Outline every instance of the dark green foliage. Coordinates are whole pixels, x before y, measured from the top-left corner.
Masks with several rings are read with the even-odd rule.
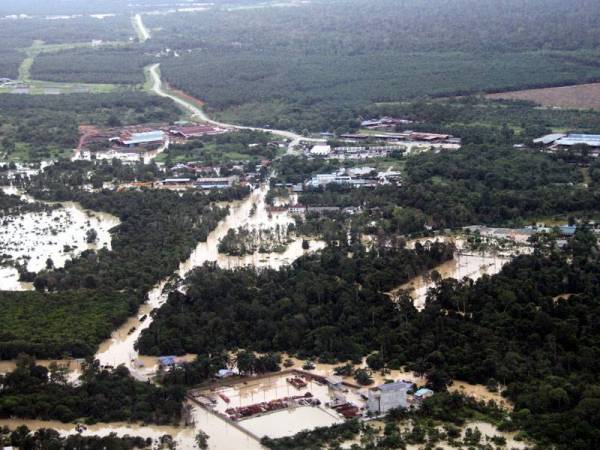
[[[111,371],[99,368],[97,362],[85,364],[79,387],[59,382],[48,381],[48,370],[29,361],[24,363],[19,363],[17,369],[2,377],[0,393],[0,417],[6,418],[13,416],[36,419],[69,422],[82,419],[89,423],[100,422],[134,421],[161,424],[173,424],[179,422],[184,391],[181,387],[160,388],[148,383],[137,381],[131,377],[127,368],[121,366]]]
[[[3,325],[3,330],[0,334],[0,359],[13,359],[20,353],[27,353],[36,357],[53,358],[60,358],[67,355],[77,358],[91,356],[100,342],[109,337],[112,330],[126,320],[130,313],[129,303],[131,298],[123,293],[101,290],[73,290],[59,293],[47,294],[35,292],[12,292],[0,291],[0,321]]]
[[[80,49],[49,53],[43,53],[36,57],[31,70],[32,79],[49,81],[62,82],[107,83],[116,84],[140,84],[144,82],[144,67],[152,62],[152,58],[144,55],[134,48],[125,47],[116,49]]]
[[[556,129],[582,130],[589,132],[600,129],[600,111],[539,108],[530,102],[520,101],[493,101],[477,97],[465,97],[457,99],[381,104],[366,108],[361,112],[361,116],[368,117],[390,116],[407,118],[416,122],[405,126],[417,131],[449,133],[461,137],[465,144],[494,144],[499,145],[521,143],[530,144],[531,140]]]
[[[196,14],[148,17],[149,26],[162,28],[147,45],[159,50],[166,48],[181,49],[179,57],[171,57],[160,68],[171,84],[205,101],[208,107],[228,119],[250,124],[288,129],[323,131],[349,130],[356,126],[356,110],[373,103],[424,97],[564,84],[599,79],[600,71],[597,62],[600,37],[593,26],[598,17],[592,0],[572,1],[567,5],[559,0],[511,1],[500,4],[492,0],[410,1],[381,0],[377,1],[344,0],[340,1],[315,1],[292,8],[253,8],[234,10],[216,8]]]
[[[55,281],[47,287],[52,290],[77,289],[83,286],[88,275],[94,277],[97,286],[108,286],[112,289],[134,290],[141,297],[159,280],[172,274],[182,260],[188,256],[197,242],[206,240],[207,235],[226,214],[226,210],[209,206],[212,200],[242,198],[247,191],[225,191],[221,193],[186,192],[181,197],[179,193],[163,190],[89,193],[80,191],[72,191],[64,188],[50,193],[34,191],[35,195],[43,198],[62,201],[70,200],[77,201],[89,209],[109,212],[119,217],[122,223],[113,231],[112,250],[101,249],[97,252],[85,252],[77,259],[67,262],[65,268],[40,274],[38,278]]]
[[[299,202],[306,205],[333,206],[362,206],[369,211],[369,220],[378,219],[381,227],[387,232],[404,233],[423,231],[424,222],[437,229],[451,228],[480,223],[499,225],[521,225],[531,218],[561,214],[576,213],[591,214],[598,210],[598,190],[581,187],[582,177],[578,168],[544,154],[531,150],[484,146],[467,146],[460,150],[424,154],[406,159],[406,174],[401,186],[382,186],[372,190],[346,188],[342,186],[333,186],[323,190],[314,190],[306,192],[300,196]]]
[[[78,450],[84,448],[88,450],[129,450],[150,449],[152,446],[152,439],[146,439],[139,437],[133,437],[129,436],[119,437],[114,433],[104,437],[94,436],[83,436],[78,434],[62,437],[58,431],[51,429],[40,429],[34,432],[30,432],[26,426],[22,426],[11,432],[8,428],[0,429],[0,443],[9,444],[23,450],[35,450],[39,449],[56,450]]]
[[[241,348],[259,351],[290,351],[302,357],[310,356],[331,357],[343,360],[359,358],[368,351],[378,349],[380,340],[385,338],[398,324],[394,304],[382,293],[453,257],[453,247],[436,243],[427,250],[412,251],[392,248],[369,252],[357,247],[351,259],[347,255],[348,248],[329,247],[320,255],[302,257],[290,267],[279,271],[265,270],[258,273],[248,268],[229,271],[208,266],[198,269],[189,276],[187,295],[176,292],[170,295],[168,302],[158,312],[150,328],[144,331],[137,345],[143,354],[177,354],[220,351]]]
[[[79,125],[86,124],[105,126],[112,115],[118,115],[124,124],[155,122],[168,122],[177,120],[180,111],[168,100],[138,92],[125,92],[116,94],[76,94],[49,96],[2,94],[0,98],[0,151],[6,152],[9,158],[28,160],[48,159],[55,150],[71,150],[77,146],[79,139]]]

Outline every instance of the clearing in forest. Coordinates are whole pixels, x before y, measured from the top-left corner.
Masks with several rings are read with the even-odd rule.
[[[583,109],[600,109],[600,83],[592,83],[577,85],[560,87],[533,89],[491,94],[485,97],[492,99],[526,100],[534,102],[544,106]]]

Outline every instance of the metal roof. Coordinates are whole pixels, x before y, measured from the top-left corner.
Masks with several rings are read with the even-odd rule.
[[[384,391],[391,391],[402,390],[406,389],[407,390],[411,388],[412,387],[412,383],[400,381],[397,382],[384,384],[378,386],[379,390]]]
[[[555,134],[549,134],[533,140],[534,143],[540,143],[546,145],[550,144],[561,138],[566,137],[567,135],[563,133],[557,133]]]
[[[150,131],[152,132],[133,133],[129,139],[122,142],[126,145],[131,145],[159,141],[164,139],[164,131]]]

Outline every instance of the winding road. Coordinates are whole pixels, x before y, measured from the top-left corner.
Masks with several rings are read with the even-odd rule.
[[[170,98],[182,107],[188,110],[193,116],[202,121],[219,127],[233,129],[258,131],[270,133],[290,140],[288,147],[288,153],[292,153],[294,148],[298,146],[301,142],[322,143],[327,141],[323,139],[307,138],[301,135],[289,131],[229,124],[213,120],[199,107],[187,100],[165,90],[162,81],[159,70],[159,64],[157,63],[150,66],[148,70],[152,81],[152,86],[151,90],[157,95],[163,97]]]

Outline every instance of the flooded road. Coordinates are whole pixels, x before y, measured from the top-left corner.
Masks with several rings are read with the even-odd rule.
[[[221,268],[231,268],[247,266],[277,268],[290,263],[307,252],[315,251],[324,247],[324,242],[311,240],[309,250],[302,250],[302,237],[296,237],[283,253],[255,254],[242,257],[229,256],[218,253],[218,244],[230,228],[247,227],[251,229],[274,228],[278,225],[287,227],[294,219],[286,212],[269,214],[265,200],[269,186],[262,186],[252,192],[246,200],[229,203],[230,213],[209,235],[206,242],[200,242],[192,253],[189,259],[181,263],[176,275],[183,278],[192,270],[208,262],[216,262]],[[126,365],[138,379],[148,379],[156,369],[156,358],[144,358],[140,360],[134,346],[142,331],[150,326],[152,319],[150,312],[161,307],[166,301],[169,293],[164,290],[168,280],[164,280],[148,293],[149,300],[140,309],[135,317],[129,320],[112,334],[111,338],[101,345],[96,357],[102,365],[116,366],[122,364]],[[251,215],[255,205],[256,211]],[[130,332],[133,327],[136,331]],[[139,319],[146,316],[144,320]]]
[[[46,268],[49,257],[55,268],[63,267],[66,261],[78,256],[85,250],[95,250],[105,247],[111,249],[111,239],[110,230],[120,223],[119,219],[111,214],[88,210],[73,202],[60,202],[61,207],[47,211],[25,213],[4,218],[0,230],[0,253],[10,254],[15,261],[26,266],[27,270],[36,273]],[[33,284],[20,282],[17,268],[6,266],[0,268],[0,290],[33,290]],[[2,187],[2,191],[11,195],[19,195],[22,200],[33,203],[34,199],[23,194],[15,187]],[[95,242],[87,243],[86,233],[90,230],[94,230],[96,234]]]

